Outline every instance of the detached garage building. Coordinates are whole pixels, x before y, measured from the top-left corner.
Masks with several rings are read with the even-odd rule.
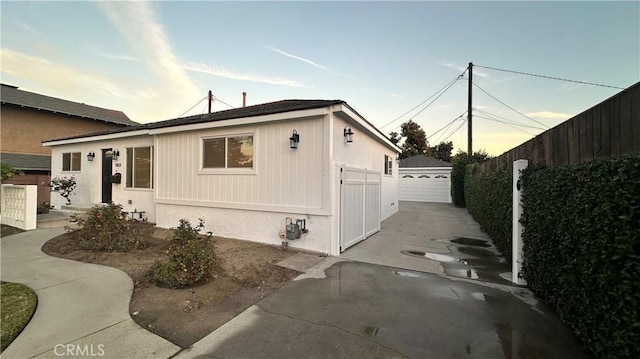
[[[399,199],[405,201],[452,203],[451,192],[451,178],[452,164],[448,162],[422,155],[418,155],[400,160],[399,167]]]

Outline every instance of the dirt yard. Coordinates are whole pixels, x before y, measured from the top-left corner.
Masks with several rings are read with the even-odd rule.
[[[2,224],[1,226],[0,224],[0,238],[19,233],[24,232],[24,231],[18,228],[17,228]]]
[[[49,241],[42,247],[43,252],[53,256],[85,262],[105,265],[121,269],[131,277],[134,283],[134,290],[130,305],[130,314],[138,324],[183,348],[187,348],[243,311],[294,278],[299,273],[293,270],[278,267],[276,263],[294,254],[292,250],[284,251],[281,248],[243,241],[216,237],[214,242],[216,247],[219,265],[212,281],[200,286],[183,289],[169,289],[156,286],[148,275],[148,270],[155,260],[164,258],[169,230],[155,228],[148,224],[136,223],[137,229],[144,241],[148,243],[148,248],[126,252],[95,252],[78,248],[70,233],[64,234]]]

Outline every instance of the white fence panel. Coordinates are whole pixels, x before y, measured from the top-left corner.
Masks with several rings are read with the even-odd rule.
[[[365,238],[379,231],[380,231],[380,205],[381,181],[379,172],[367,171],[366,176],[366,195],[365,204],[366,208],[365,213]]]
[[[516,160],[513,164],[513,182],[512,223],[512,282],[518,284],[526,285],[526,281],[522,277],[523,251],[522,234],[524,229],[520,221],[523,209],[522,204],[521,177],[523,169],[524,171],[528,166],[528,160]]]
[[[341,222],[340,246],[342,251],[364,239],[380,230],[380,189],[381,183],[380,172],[372,171],[361,169],[341,167]]]
[[[17,185],[3,184],[1,187],[1,216],[0,214],[1,223],[7,225],[19,228],[25,230],[29,230],[36,229],[37,223],[37,185]]]

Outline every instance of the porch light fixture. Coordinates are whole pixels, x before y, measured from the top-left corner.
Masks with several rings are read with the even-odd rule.
[[[117,160],[119,155],[120,155],[119,151],[116,149],[115,148],[112,152],[112,158],[113,160]]]
[[[87,154],[87,160],[92,162],[95,157],[95,153],[93,151],[89,151]]]
[[[290,143],[290,148],[292,149],[296,149],[300,140],[300,136],[295,129],[294,129],[290,138],[289,137]]]
[[[344,135],[346,143],[352,143],[353,141],[353,132],[349,126],[346,126],[344,130]]]

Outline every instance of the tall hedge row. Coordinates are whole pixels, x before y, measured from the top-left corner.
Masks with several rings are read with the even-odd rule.
[[[459,159],[454,161],[451,173],[451,193],[453,204],[457,207],[466,207],[464,184],[465,180],[465,167],[469,164],[468,160],[464,159]]]
[[[529,286],[535,294],[552,307],[589,350],[598,358],[640,358],[640,156],[634,156],[550,169],[527,169],[523,175],[524,225],[524,273]]]
[[[508,261],[510,264],[512,255],[512,248],[511,244],[512,236],[512,173],[509,171],[504,171],[489,173],[476,173],[477,164],[471,164],[467,166],[464,183],[466,206],[469,212],[473,217],[481,226],[482,230],[490,236],[498,249]]]

